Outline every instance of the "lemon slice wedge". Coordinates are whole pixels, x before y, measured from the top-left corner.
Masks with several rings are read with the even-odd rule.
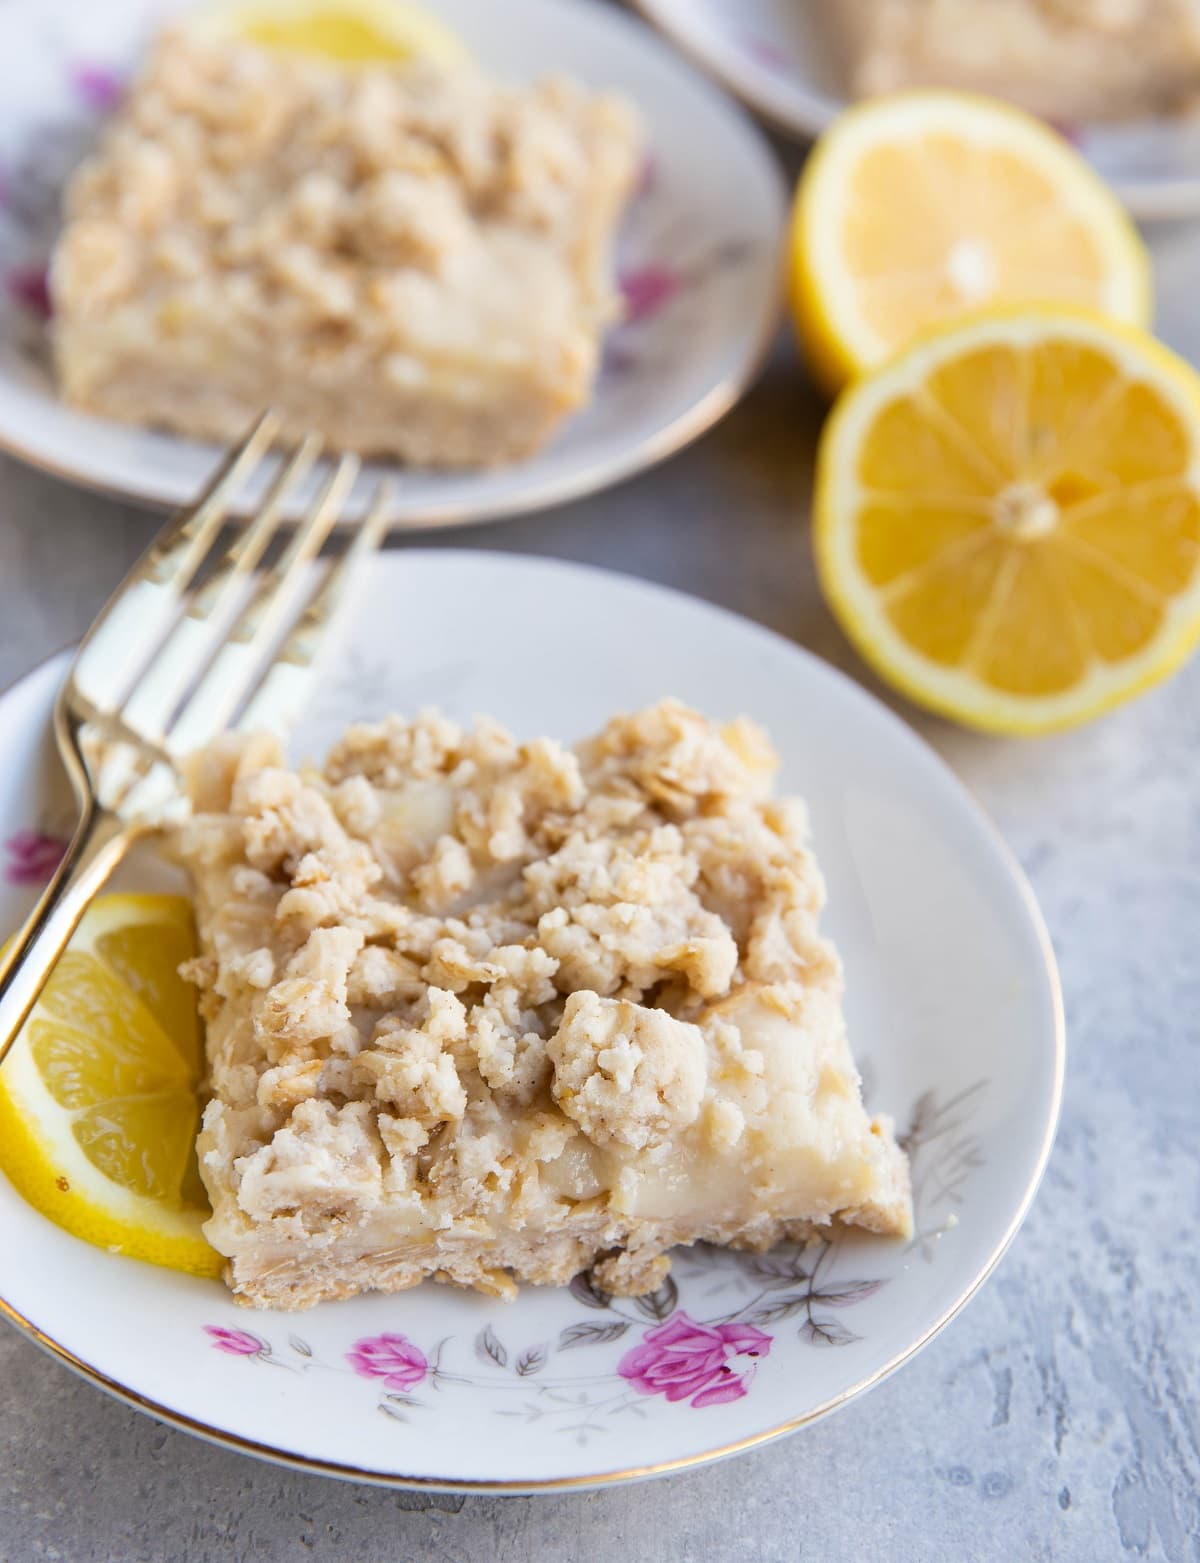
[[[1143,243],[1119,203],[1090,167],[1057,133],[1016,109],[983,98],[947,91],[918,91],[870,101],[841,116],[810,157],[799,185],[792,224],[790,278],[793,312],[807,359],[819,380],[832,390],[883,362],[917,336],[967,314],[1008,306],[1056,303],[1095,309],[1125,323],[1146,326],[1152,311],[1149,261]]]
[[[219,1274],[222,1261],[200,1232],[209,1212],[195,1159],[200,1061],[199,1034],[193,992],[176,970],[195,951],[190,903],[181,897],[117,894],[102,897],[92,904],[0,1070],[0,1168],[30,1204],[71,1233],[98,1246],[205,1277]]]
[[[466,50],[457,36],[426,9],[403,0],[232,0],[201,13],[195,23],[207,30],[219,29],[266,48],[321,57],[352,66],[375,62],[406,62],[420,57],[451,64],[466,58]]]
[[[818,458],[815,535],[818,569],[827,597],[848,635],[883,676],[918,702],[981,729],[1029,735],[1087,721],[1156,682],[1176,668],[1200,638],[1200,375],[1145,334],[1083,313],[1042,310],[975,318],[922,341],[844,393],[824,431]]]

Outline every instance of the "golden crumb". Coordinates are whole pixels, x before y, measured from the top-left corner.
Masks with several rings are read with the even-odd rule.
[[[288,438],[316,429],[336,448],[382,454],[429,466],[487,466],[527,456],[591,395],[602,331],[618,312],[609,277],[611,236],[638,169],[640,129],[624,101],[557,78],[522,87],[494,82],[469,63],[418,62],[347,70],[333,62],[258,48],[184,24],[165,33],[101,142],[67,187],[65,225],[52,265],[57,364],[65,399],[103,415],[222,441],[237,439],[263,405],[280,409]]]
[[[262,1305],[295,1307],[369,1288],[398,1289],[432,1275],[502,1294],[514,1279],[555,1284],[602,1259],[605,1287],[634,1292],[659,1284],[672,1245],[700,1240],[761,1245],[839,1218],[891,1233],[909,1230],[907,1166],[886,1122],[866,1115],[842,1020],[840,965],[816,927],[823,891],[797,809],[763,795],[774,764],[764,735],[743,723],[723,729],[674,701],[614,721],[571,751],[547,738],[521,744],[489,721],[466,730],[434,714],[351,729],[321,770],[291,771],[264,742],[225,741],[195,762],[198,810],[178,834],[177,852],[194,876],[202,954],[187,969],[203,993],[211,1091],[198,1150],[214,1213],[207,1230],[240,1297]]]

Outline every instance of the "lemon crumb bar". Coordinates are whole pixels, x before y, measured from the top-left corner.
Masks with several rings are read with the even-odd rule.
[[[861,96],[918,86],[946,86],[998,95],[1056,122],[1123,119],[1172,113],[1192,106],[1200,89],[1200,4],[1195,0],[842,0],[828,10],[843,33],[850,57],[852,89]]]
[[[745,720],[721,728],[674,701],[616,719],[572,750],[546,738],[520,744],[490,720],[466,730],[438,715],[351,728],[320,770],[291,771],[270,739],[222,743],[192,765],[193,814],[176,845],[194,880],[201,953],[188,970],[201,991],[211,1093],[199,1139],[200,1168],[214,1209],[206,1230],[237,1296],[255,1305],[294,1309],[368,1289],[399,1290],[430,1276],[506,1297],[518,1281],[561,1284],[588,1266],[609,1292],[634,1295],[662,1284],[673,1245],[703,1241],[758,1249],[841,1222],[892,1235],[911,1232],[909,1173],[888,1119],[868,1116],[843,1026],[839,960],[816,926],[823,893],[799,801],[769,797],[774,758],[763,733]]]
[[[281,408],[289,437],[316,428],[332,445],[431,466],[484,468],[533,453],[592,392],[602,330],[617,313],[608,257],[614,228],[640,163],[638,123],[624,100],[558,78],[523,87],[495,83],[468,61],[355,67],[258,47],[184,25],[163,36],[94,155],[76,171],[65,196],[65,226],[51,267],[55,350],[62,394],[72,404],[109,417],[230,442],[266,404]]]

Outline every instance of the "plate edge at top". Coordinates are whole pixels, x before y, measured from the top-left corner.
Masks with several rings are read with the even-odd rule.
[[[811,144],[826,131],[842,111],[851,108],[853,99],[839,96],[831,112],[815,105],[811,117],[791,113],[750,84],[749,74],[731,66],[721,53],[685,31],[661,0],[625,0],[628,5],[699,70],[718,83],[747,110],[780,135],[800,144]],[[1109,176],[1101,172],[1101,176],[1137,222],[1162,223],[1183,220],[1200,215],[1200,175],[1152,180]],[[1097,121],[1088,128],[1102,128]],[[1096,165],[1083,153],[1090,166]]]

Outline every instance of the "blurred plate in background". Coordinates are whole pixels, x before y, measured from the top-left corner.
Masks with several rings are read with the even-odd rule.
[[[632,0],[645,17],[753,109],[788,134],[810,139],[820,134],[846,104],[842,75],[825,11],[838,0]],[[1064,127],[1073,143],[1115,189],[1136,218],[1154,220],[1200,213],[1200,121],[1179,119]]]
[[[593,401],[542,453],[519,465],[478,473],[400,472],[393,512],[397,526],[449,525],[527,512],[604,487],[668,455],[701,434],[738,399],[764,355],[777,322],[785,192],[770,149],[746,117],[636,21],[613,9],[571,0],[438,0],[438,13],[489,71],[519,81],[558,71],[628,95],[644,116],[649,144],[646,177],[627,214],[617,250],[628,319],[609,335],[604,366]],[[96,138],[99,122],[114,107],[148,40],[170,14],[188,8],[177,0],[38,0],[38,4],[0,6],[0,448],[73,481],[151,504],[176,505],[195,496],[218,456],[212,445],[114,423],[64,407],[57,401],[48,353],[45,266],[56,236],[61,186]],[[359,485],[364,497],[391,463],[371,463]]]

